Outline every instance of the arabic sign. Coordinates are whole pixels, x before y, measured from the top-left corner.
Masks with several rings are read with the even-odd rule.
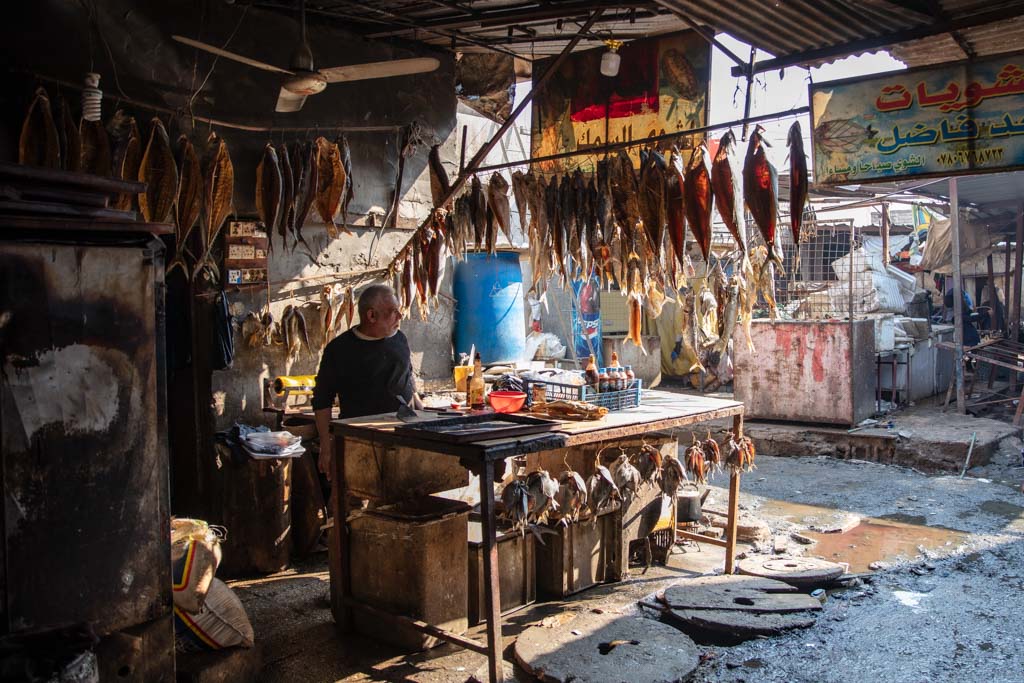
[[[878,181],[912,177],[974,174],[1024,166],[1024,55],[1003,56],[972,62],[911,70],[865,79],[854,79],[811,85],[810,92],[812,111],[815,182],[829,184]]]
[[[536,157],[596,148],[608,143],[621,142],[706,126],[707,95],[710,67],[710,46],[694,32],[686,31],[628,43],[619,50],[621,61],[618,76],[608,78],[600,73],[601,58],[605,51],[604,47],[574,53],[565,60],[548,84],[535,96],[532,113],[531,156]],[[580,169],[589,173],[595,169],[597,156],[580,156],[537,164],[539,172],[554,173]],[[545,63],[535,64],[534,74],[545,73]],[[692,147],[693,138],[682,138],[679,146]],[[635,164],[639,163],[639,149],[630,149]]]

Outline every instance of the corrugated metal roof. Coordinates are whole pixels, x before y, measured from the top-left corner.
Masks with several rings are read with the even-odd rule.
[[[795,64],[815,64],[850,55],[888,48],[896,57],[913,66],[1019,49],[1024,39],[1024,0],[699,0],[559,0],[374,0],[320,0],[307,7],[312,16],[334,17],[367,37],[378,39],[406,39],[466,51],[495,50],[530,58],[558,53],[595,8],[605,13],[576,49],[590,48],[605,38],[630,40],[673,32],[698,24],[708,28],[708,33],[727,33],[774,56],[757,64],[760,71]],[[281,9],[281,0],[254,2]]]

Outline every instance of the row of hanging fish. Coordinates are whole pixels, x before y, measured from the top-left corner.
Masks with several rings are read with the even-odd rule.
[[[309,250],[301,231],[313,207],[325,224],[329,239],[337,239],[340,230],[352,234],[346,226],[349,205],[353,197],[353,181],[350,149],[346,138],[342,136],[332,143],[322,136],[313,141],[295,142],[290,147],[283,143],[277,146],[267,142],[257,168],[255,193],[257,212],[268,233],[268,242],[272,251],[275,233],[280,236],[282,247],[294,249],[301,243]]]
[[[248,345],[252,348],[271,346],[283,346],[286,352],[286,358],[289,365],[298,360],[304,350],[311,357],[315,354],[309,340],[307,322],[300,306],[288,305],[284,310],[280,321],[276,322],[269,310],[259,316],[254,310],[248,313],[242,323],[242,333]]]
[[[673,148],[667,158],[658,150],[642,150],[639,172],[625,152],[598,162],[595,174],[574,173],[546,178],[531,172],[513,172],[510,185],[531,247],[532,291],[542,300],[548,278],[557,277],[564,286],[571,280],[596,274],[606,285],[615,284],[629,301],[627,338],[641,348],[642,308],[657,317],[686,280],[694,279],[695,270],[686,253],[687,227],[705,262],[704,278],[711,278],[712,213],[715,208],[735,241],[738,265],[715,297],[709,282],[696,288],[694,348],[714,346],[717,355],[725,351],[738,321],[748,333],[754,305],[761,292],[775,318],[773,287],[775,269],[783,264],[777,250],[778,194],[777,172],[765,154],[764,129],[759,126],[751,134],[742,168],[737,158],[735,136],[727,131],[709,164],[703,143],[694,148],[685,164],[680,150]],[[435,147],[429,164],[435,209],[427,225],[394,260],[390,274],[405,311],[418,299],[423,316],[435,294],[437,277],[444,272],[436,250],[447,249],[458,259],[465,259],[467,245],[494,254],[499,229],[511,243],[509,185],[499,173],[492,175],[486,187],[474,175],[467,190],[452,201],[448,196],[450,186]],[[790,227],[798,244],[808,185],[807,168],[799,122],[795,122],[789,132],[791,185]],[[744,206],[748,207],[765,245],[749,254]],[[719,311],[713,319],[707,313],[712,307]]]
[[[703,441],[691,433],[692,444],[686,449],[684,456],[686,473],[698,484],[706,484],[709,474],[722,471],[724,465],[735,471],[749,471],[753,469],[756,455],[752,440],[745,436],[738,436],[731,432],[727,434],[726,446],[728,450],[724,457],[719,443],[711,436],[710,430]]]
[[[626,449],[607,467],[600,464],[599,456],[595,458],[593,474],[586,480],[568,465],[555,479],[545,470],[534,471],[521,478],[516,476],[504,486],[501,495],[504,516],[516,529],[524,533],[527,528],[539,524],[562,526],[580,522],[584,514],[593,522],[601,512],[618,501],[627,506],[644,486],[661,486],[662,493],[673,495],[683,473],[675,456],[662,457],[660,450],[645,443],[636,453],[627,453]]]

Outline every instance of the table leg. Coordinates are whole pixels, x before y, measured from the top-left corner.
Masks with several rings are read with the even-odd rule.
[[[503,678],[502,658],[503,648],[500,607],[500,589],[498,563],[498,550],[496,536],[495,502],[494,495],[494,469],[491,463],[484,463],[480,472],[483,562],[484,578],[484,613],[487,623],[488,667],[490,683],[496,683]]]
[[[1016,409],[1014,418],[1013,423],[1014,426],[1020,426],[1021,422],[1022,414],[1024,414],[1024,390],[1023,388],[1021,394],[1018,400],[1018,405]]]
[[[346,521],[349,513],[344,471],[345,439],[332,436],[334,458],[331,499],[328,507],[333,517],[333,525],[329,532],[329,558],[331,607],[336,624],[345,631],[351,629],[351,610],[347,603],[351,595],[350,552],[350,540]]]
[[[729,499],[729,505],[726,532],[726,545],[725,574],[732,574],[734,570],[735,549],[736,543],[738,515],[738,503],[740,480],[740,474],[737,469],[733,469],[730,476]],[[737,439],[743,436],[743,415],[739,414],[734,417],[733,431]]]

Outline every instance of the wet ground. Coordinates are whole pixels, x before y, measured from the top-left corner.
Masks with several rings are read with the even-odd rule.
[[[956,475],[932,476],[893,466],[821,457],[799,458],[758,457],[756,471],[743,476],[741,504],[745,516],[762,519],[772,536],[742,550],[752,554],[779,550],[850,563],[850,571],[870,574],[857,586],[831,591],[816,625],[806,630],[730,647],[700,647],[705,660],[692,679],[699,682],[840,682],[891,681],[898,683],[949,681],[1021,682],[1024,678],[1024,504],[1019,443],[1008,443],[982,468],[973,468],[963,480]],[[235,584],[252,618],[265,663],[262,681],[465,681],[482,674],[484,658],[446,646],[409,657],[375,641],[337,634],[326,604],[326,556],[276,578]],[[637,600],[686,577],[711,572],[722,567],[722,551],[707,545],[673,555],[668,567],[657,567],[624,583],[592,589],[564,602],[539,604],[508,617],[505,633],[507,645],[526,626],[565,609],[599,609],[627,614],[638,613]],[[709,505],[724,507],[726,491],[714,487]]]

